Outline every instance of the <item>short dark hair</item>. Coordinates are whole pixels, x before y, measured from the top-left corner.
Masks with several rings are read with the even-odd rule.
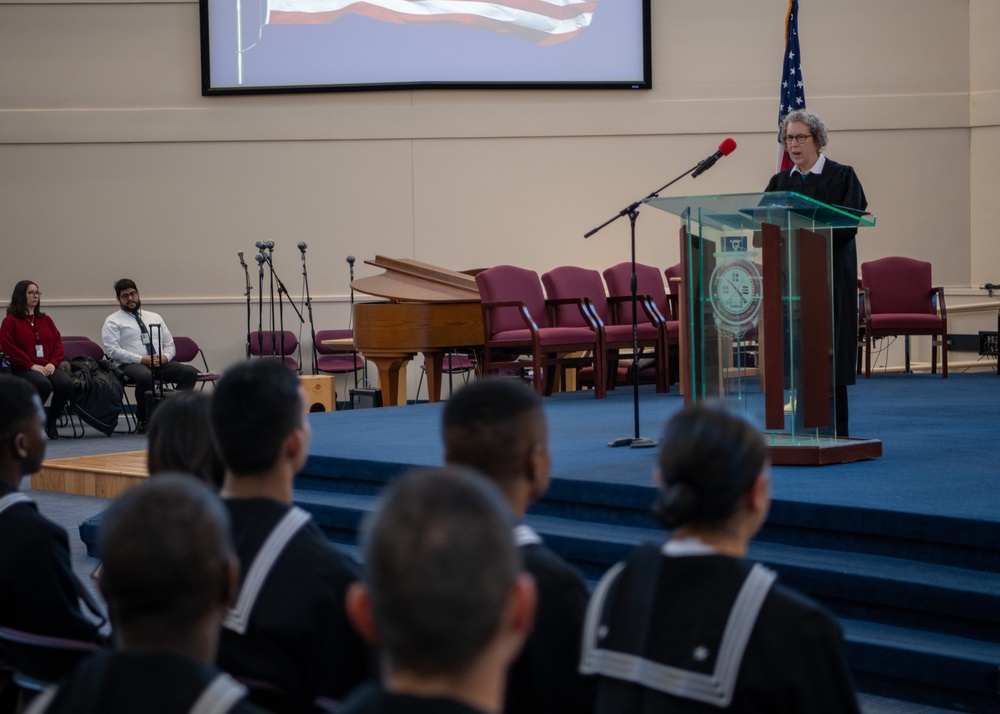
[[[121,278],[115,282],[114,287],[116,299],[120,296],[122,292],[131,289],[138,291],[138,288],[133,280],[126,278]]]
[[[99,534],[99,549],[102,559],[102,587],[115,628],[139,627],[152,630],[187,631],[221,602],[228,565],[234,557],[227,512],[219,499],[204,483],[183,474],[165,474],[129,490],[115,501],[102,518]]]
[[[0,374],[0,437],[5,441],[21,428],[27,419],[36,418],[38,414],[38,408],[35,398],[38,394],[30,382],[22,378],[7,374]]]
[[[28,280],[20,280],[15,286],[12,292],[11,300],[6,310],[6,314],[22,318],[26,317],[27,313],[27,295],[28,287],[32,285],[38,285],[34,281]],[[45,316],[41,309],[41,301],[39,297],[39,301],[34,310],[34,316]]]
[[[259,475],[271,469],[278,461],[282,444],[287,436],[302,425],[304,404],[299,382],[295,373],[277,361],[266,359],[255,359],[239,363],[228,369],[216,384],[211,411],[213,432],[218,449],[228,469],[238,475]]]
[[[150,418],[148,428],[147,464],[150,475],[171,471],[194,475],[207,483],[217,491],[223,483],[225,467],[212,438],[211,411],[211,398],[205,393],[188,391],[180,391],[174,393],[162,402]]]
[[[460,389],[446,402],[442,417],[442,434],[449,462],[471,467],[499,482],[519,477],[524,468],[527,455],[534,446],[537,432],[531,419],[536,419],[544,423],[544,414],[539,396],[524,385],[507,378],[492,377],[474,381]]]
[[[749,492],[768,460],[767,446],[756,428],[721,402],[702,402],[686,408],[674,415],[665,425],[659,452],[659,465],[662,482],[653,512],[668,529],[685,524],[716,525],[723,523],[734,513],[739,499]]]
[[[365,579],[370,592],[376,626],[383,647],[393,666],[422,675],[462,673],[497,633],[512,587],[521,570],[520,556],[514,544],[510,516],[496,486],[467,470],[446,467],[414,470],[397,478],[388,486],[376,510],[366,518],[362,531]]]

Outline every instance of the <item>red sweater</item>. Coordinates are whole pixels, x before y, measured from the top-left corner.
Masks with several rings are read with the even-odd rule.
[[[17,370],[29,370],[34,365],[54,364],[57,368],[64,358],[64,349],[60,334],[53,321],[48,315],[34,317],[35,323],[34,328],[27,318],[19,318],[8,314],[0,324],[0,348],[7,356],[12,367]],[[44,357],[36,357],[36,329],[38,337],[37,342],[44,347]]]

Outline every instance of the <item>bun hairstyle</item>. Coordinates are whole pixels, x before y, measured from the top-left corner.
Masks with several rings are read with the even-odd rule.
[[[748,493],[767,462],[766,444],[756,428],[743,418],[729,411],[723,403],[700,403],[682,410],[669,420],[662,435],[659,457],[662,484],[652,512],[667,529],[688,524],[710,526],[723,523],[733,514],[740,499]]]

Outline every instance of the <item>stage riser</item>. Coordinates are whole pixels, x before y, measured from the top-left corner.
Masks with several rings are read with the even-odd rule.
[[[752,544],[750,556],[777,570],[781,581],[820,601],[834,613],[855,623],[847,634],[851,662],[863,691],[873,691],[884,674],[892,685],[882,684],[893,697],[923,702],[929,698],[973,711],[994,711],[1000,702],[979,691],[962,695],[963,678],[982,679],[984,669],[1000,668],[1000,649],[995,667],[971,656],[966,662],[958,655],[943,669],[938,658],[902,645],[872,645],[864,634],[865,620],[912,629],[920,638],[953,637],[1000,639],[1000,577],[985,571],[972,576],[955,567],[960,582],[923,582],[926,570],[942,567],[938,564],[902,559],[887,571],[884,560],[887,551],[920,552],[924,547],[909,539],[854,533],[812,532],[801,525],[766,527],[763,540]],[[533,509],[528,519],[549,546],[576,566],[591,584],[642,541],[660,541],[668,535],[657,526],[648,509],[655,491],[651,488],[605,488],[605,503],[588,502],[597,494],[583,487],[587,501],[566,501],[567,490],[581,491],[580,485],[552,489],[564,499],[547,498]],[[332,541],[345,545],[356,552],[357,532],[364,515],[374,507],[378,492],[392,476],[377,471],[335,479],[301,475],[296,481],[296,503],[307,509]],[[960,546],[943,547],[937,543],[936,557],[955,565],[942,551],[964,551]],[[777,541],[824,543],[828,547],[819,551]],[[872,517],[873,530],[886,531],[886,520]],[[858,551],[879,551],[870,566]],[[899,578],[899,569],[913,568],[914,579]],[[771,520],[793,510],[779,507],[773,511]],[[985,559],[975,554],[963,558],[971,562],[981,562]],[[839,543],[850,547],[840,553],[830,546]],[[795,509],[794,521],[802,521],[801,509]],[[836,519],[844,514],[831,513],[821,520]],[[982,583],[979,589],[967,587],[970,581]],[[406,469],[402,466],[391,469],[395,474]],[[303,489],[307,486],[320,486],[323,490]],[[555,514],[570,514],[573,518],[562,518]],[[847,519],[857,526],[857,517]]]

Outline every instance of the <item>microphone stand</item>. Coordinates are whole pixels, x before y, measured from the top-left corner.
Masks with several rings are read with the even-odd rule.
[[[346,260],[349,266],[350,313],[349,322],[349,329],[351,329],[352,341],[352,363],[356,368],[357,352],[353,342],[353,320],[354,292],[353,285],[355,256],[349,255]],[[362,368],[362,384],[368,384],[367,369],[367,361],[365,361]],[[358,370],[354,369],[354,378],[355,388],[358,388]]]
[[[275,302],[274,298],[275,288],[275,279],[272,260],[273,256],[273,242],[269,241],[263,244],[262,252],[269,268],[269,295],[270,317],[270,323],[269,327],[271,335],[271,346],[273,350],[275,318]],[[282,358],[284,358],[284,341],[282,335]],[[280,291],[279,293],[279,302],[280,300]]]
[[[264,263],[266,260],[262,249],[255,257],[259,267],[258,313],[258,355],[263,356],[263,297]]]
[[[301,253],[302,271],[304,286],[305,304],[309,320],[312,347],[311,352],[311,362],[313,375],[317,373],[317,354],[315,342],[316,337],[313,316],[313,312],[306,265],[306,245],[300,242],[299,247]]]
[[[247,265],[244,260],[244,256],[243,252],[238,252],[239,261],[244,271],[246,284],[244,294],[246,299],[247,321],[247,327],[245,349],[247,359],[250,358],[251,322],[251,284]]]
[[[277,282],[277,287],[279,306],[278,317],[279,315],[279,329],[281,337],[281,353],[282,363],[284,364],[286,355],[285,348],[283,314],[283,308],[282,295],[289,295],[284,284],[274,269],[272,260],[273,255],[264,256],[270,267],[270,274],[273,282]],[[301,323],[304,324],[305,321],[301,312],[292,300],[290,296],[288,296],[288,302],[292,307]]]
[[[634,416],[634,436],[617,438],[608,443],[609,447],[651,448],[656,446],[656,440],[640,437],[639,378],[639,360],[637,306],[636,241],[636,220],[639,213],[638,209],[645,201],[658,197],[659,193],[686,176],[697,170],[709,160],[697,164],[640,200],[630,204],[613,217],[587,232],[583,237],[587,239],[623,216],[628,216],[630,221],[631,273],[632,351],[633,408]],[[669,349],[665,343],[662,348]]]

